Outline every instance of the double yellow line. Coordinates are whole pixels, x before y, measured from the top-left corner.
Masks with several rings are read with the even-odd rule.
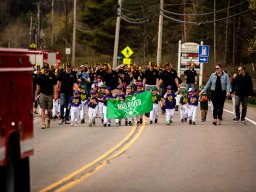
[[[134,126],[133,128],[127,136],[120,142],[115,146],[98,158],[74,172],[62,179],[43,189],[38,192],[48,192],[52,191],[57,192],[63,192],[73,187],[93,174],[100,170],[107,165],[110,161],[118,156],[128,149],[140,136],[144,130],[145,126],[145,123],[144,124],[143,122],[142,126]],[[144,122],[145,122],[145,118],[145,116],[143,121]]]

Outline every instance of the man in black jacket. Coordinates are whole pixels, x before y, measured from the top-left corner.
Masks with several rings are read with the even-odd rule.
[[[235,107],[236,117],[234,120],[236,123],[240,118],[240,104],[242,101],[242,109],[241,120],[244,124],[245,122],[245,118],[247,110],[247,99],[253,95],[253,85],[251,77],[245,72],[245,67],[239,66],[238,70],[238,74],[234,80],[234,82],[232,85],[232,92],[235,96]]]
[[[70,99],[73,94],[73,87],[74,83],[77,83],[76,73],[71,69],[71,63],[68,62],[67,64],[66,62],[66,66],[65,70],[60,73],[58,78],[58,82],[57,86],[60,87],[60,112],[61,120],[60,118],[59,124],[63,124],[65,121],[65,124],[69,124],[68,119],[69,121],[70,104],[69,106]],[[66,111],[64,114],[64,110],[66,107]],[[65,118],[64,116],[65,113]]]

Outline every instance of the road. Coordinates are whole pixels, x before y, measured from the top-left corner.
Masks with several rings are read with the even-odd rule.
[[[100,123],[95,127],[82,126],[74,127],[57,125],[56,120],[50,129],[42,130],[37,116],[35,120],[35,153],[31,160],[31,181],[32,191],[48,191],[45,189],[54,189],[51,191],[92,192],[124,192],[128,191],[149,192],[167,192],[171,191],[190,192],[243,191],[256,191],[256,125],[249,122],[245,124],[232,122],[233,116],[230,112],[224,112],[224,120],[221,126],[212,126],[211,121],[211,116],[209,111],[207,122],[200,122],[200,115],[198,110],[197,125],[192,126],[179,121],[179,113],[175,114],[174,122],[170,127],[164,124],[164,116],[160,115],[159,123],[151,125],[146,118],[146,124],[138,128],[134,127],[103,127]],[[136,130],[123,145],[97,163],[91,163],[95,166],[86,172],[82,172],[80,168],[86,168],[88,164],[104,154],[134,130]],[[256,109],[250,109],[247,117],[255,121]],[[232,107],[226,103],[226,107],[229,111]],[[78,174],[72,177],[72,173],[78,170]],[[66,180],[59,181],[66,177]]]

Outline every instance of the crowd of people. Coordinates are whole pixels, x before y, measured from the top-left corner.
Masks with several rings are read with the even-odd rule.
[[[220,125],[222,120],[223,108],[226,97],[231,94],[235,99],[235,123],[239,120],[245,121],[247,102],[248,97],[253,94],[252,81],[250,77],[245,72],[245,68],[241,67],[237,68],[239,73],[231,83],[227,74],[222,69],[222,65],[216,65],[216,71],[210,77],[205,86],[198,88],[197,79],[198,75],[191,64],[188,70],[184,72],[186,81],[186,85],[183,89],[180,87],[182,82],[173,66],[169,63],[161,67],[151,61],[145,69],[134,64],[128,66],[123,64],[114,69],[107,63],[104,64],[98,63],[93,66],[87,64],[74,68],[70,63],[66,63],[61,66],[58,64],[54,67],[45,62],[42,68],[36,67],[33,75],[35,99],[34,106],[34,113],[37,113],[37,104],[39,103],[41,110],[40,112],[42,125],[42,129],[49,128],[51,123],[52,118],[59,118],[59,125],[68,124],[75,126],[79,123],[84,124],[86,121],[90,127],[96,125],[96,117],[100,117],[100,122],[105,126],[111,126],[111,120],[107,118],[107,103],[108,99],[117,99],[122,100],[134,94],[138,94],[144,91],[152,91],[153,110],[147,114],[150,120],[151,125],[153,122],[158,123],[159,107],[161,107],[162,113],[166,115],[166,125],[172,125],[175,110],[179,104],[180,118],[182,123],[188,121],[190,125],[196,125],[196,114],[198,106],[200,104],[201,116],[201,121],[205,123],[208,109],[209,95],[213,106],[213,125]],[[125,125],[142,124],[142,116],[124,119]],[[121,120],[115,119],[116,126],[121,126]],[[243,108],[241,118],[239,108],[241,101]],[[182,95],[179,100],[177,98],[178,93]],[[206,92],[210,88],[210,95]]]

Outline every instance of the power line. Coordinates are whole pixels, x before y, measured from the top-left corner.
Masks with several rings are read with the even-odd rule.
[[[185,14],[173,12],[163,9],[164,12],[175,15],[182,16],[194,16],[207,15],[214,14],[214,12],[213,10],[212,12],[200,13],[190,13],[192,14],[187,13]],[[216,10],[215,13],[222,12],[227,10],[238,6],[244,3],[248,2],[248,0],[246,0],[244,1],[234,5],[227,8],[222,9],[218,10]]]
[[[240,12],[236,14],[230,15],[230,16],[218,19],[209,21],[196,21],[198,22],[192,21],[187,21],[176,19],[172,17],[168,16],[164,14],[162,14],[164,18],[165,17],[167,19],[177,22],[181,23],[196,24],[194,25],[204,24],[216,22],[224,20],[230,18],[240,15],[249,11],[250,11],[248,8],[247,10]]]
[[[150,19],[145,18],[145,20],[136,20],[138,21],[134,20],[131,20],[127,18],[122,14],[121,17],[121,19],[129,23],[134,24],[142,24],[150,21],[148,20]]]

